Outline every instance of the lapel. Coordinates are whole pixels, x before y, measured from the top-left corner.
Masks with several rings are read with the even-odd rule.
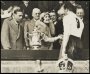
[[[33,18],[30,22],[29,26],[30,30],[31,34],[34,28],[35,24],[35,22]]]
[[[19,23],[18,35],[17,36],[17,40],[20,36],[21,26]]]
[[[16,23],[12,18],[11,22],[11,26],[15,33],[16,33],[17,37],[17,40],[19,38],[20,34],[20,23],[18,28],[18,24],[16,24]]]
[[[12,18],[11,23],[12,30],[13,29],[16,33],[17,35],[18,31],[18,26],[14,20]]]
[[[31,21],[31,24],[34,28],[35,24],[35,20],[33,18]]]

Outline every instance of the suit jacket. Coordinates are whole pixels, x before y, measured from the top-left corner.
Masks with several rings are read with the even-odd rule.
[[[29,42],[27,38],[28,38],[27,33],[27,32],[32,33],[33,29],[34,29],[35,23],[34,19],[30,20],[28,20],[25,22],[24,29],[24,35],[26,46],[29,46]]]
[[[1,42],[4,49],[9,49],[10,48],[14,50],[22,50],[24,46],[24,37],[23,26],[21,22],[19,25],[15,24],[15,22],[13,18],[11,17],[6,19],[5,19],[2,26],[1,35]]]
[[[89,49],[89,20],[87,19],[83,19],[84,24],[84,28],[81,39],[83,44],[83,48],[85,49]]]

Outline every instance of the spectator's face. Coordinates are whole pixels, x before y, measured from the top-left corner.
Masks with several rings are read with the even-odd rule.
[[[76,11],[76,15],[81,18],[85,17],[84,16],[84,10],[82,9],[77,9]]]
[[[38,20],[40,17],[40,12],[41,14],[40,10],[37,10],[33,12],[33,15],[32,15],[35,20]]]
[[[48,14],[44,16],[44,23],[48,24],[49,22],[50,24],[50,16]]]
[[[57,17],[56,16],[55,12],[51,12],[50,15],[52,21],[55,22]]]
[[[71,4],[75,4],[75,1],[70,1]]]
[[[16,12],[18,13],[14,14],[14,17],[17,22],[20,22],[22,20],[23,14],[22,12]]]

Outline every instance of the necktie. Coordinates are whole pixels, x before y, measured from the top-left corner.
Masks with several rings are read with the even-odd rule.
[[[77,24],[77,28],[80,28],[80,23],[78,19],[76,17]]]

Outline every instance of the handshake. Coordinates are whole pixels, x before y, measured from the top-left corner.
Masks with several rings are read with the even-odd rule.
[[[54,42],[59,39],[62,40],[63,39],[63,35],[61,34],[55,37],[49,37],[44,34],[43,36],[43,40],[46,42]]]
[[[57,36],[59,36],[59,42],[61,46],[63,39],[63,35],[61,34]]]
[[[63,35],[61,34],[60,34],[56,37],[60,37],[59,38],[61,41],[63,39]]]

